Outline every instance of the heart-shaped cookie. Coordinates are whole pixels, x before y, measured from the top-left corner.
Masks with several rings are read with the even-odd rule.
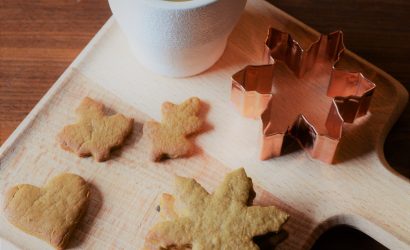
[[[52,179],[44,186],[40,188],[29,184],[21,184],[13,187],[6,193],[4,210],[6,218],[14,225],[20,229],[47,242],[57,249],[63,249],[67,244],[72,233],[86,210],[89,196],[89,188],[87,182],[80,176],[68,173],[64,173]]]

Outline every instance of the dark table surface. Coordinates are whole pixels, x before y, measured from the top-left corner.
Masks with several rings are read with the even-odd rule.
[[[0,0],[0,146],[83,48],[109,17],[111,13],[106,0]],[[341,28],[345,34],[345,43],[348,48],[392,75],[410,91],[410,0],[270,0],[268,1],[321,32],[325,33]],[[403,175],[410,179],[410,109],[409,104],[385,140],[385,152],[388,162]],[[382,246],[360,232],[346,227],[337,227],[326,232],[317,242],[313,249],[384,249]]]

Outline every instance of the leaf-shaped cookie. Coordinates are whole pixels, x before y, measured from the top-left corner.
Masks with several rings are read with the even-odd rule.
[[[127,136],[132,132],[133,124],[133,118],[128,118],[121,114],[117,114],[110,116],[104,115],[104,105],[95,101],[89,97],[85,97],[78,108],[76,109],[79,119],[77,123],[64,127],[62,131],[58,134],[58,139],[62,148],[69,151],[73,152],[82,157],[90,156],[91,155],[98,161],[103,161],[109,158],[111,149],[118,147],[122,144]]]
[[[213,194],[209,194],[204,188],[193,179],[176,177],[177,199],[185,205],[184,213],[174,214],[174,205],[166,204],[161,206],[161,214],[166,220],[154,226],[146,236],[145,249],[178,249],[182,248],[203,249],[245,249],[254,250],[259,248],[252,240],[254,236],[263,235],[269,232],[278,232],[283,224],[288,219],[288,215],[274,207],[247,206],[252,202],[254,195],[252,180],[248,178],[243,168],[239,169],[227,175],[222,183]],[[173,202],[173,198],[166,194],[164,203]]]
[[[200,99],[196,97],[193,97],[178,105],[168,102],[163,103],[161,111],[162,111],[162,119],[161,123],[152,120],[148,121],[144,124],[143,133],[150,139],[151,145],[151,156],[152,160],[157,161],[166,158],[176,158],[187,155],[194,145],[185,137],[191,134],[198,131],[202,125],[202,120],[197,115],[200,109]]]
[[[4,211],[7,219],[14,225],[24,231],[46,241],[57,249],[61,249],[66,246],[72,233],[82,217],[86,210],[89,197],[89,188],[85,180],[79,176],[72,174],[66,173],[58,176],[49,181],[45,186],[40,188],[29,184],[20,184],[10,189],[6,194]]]

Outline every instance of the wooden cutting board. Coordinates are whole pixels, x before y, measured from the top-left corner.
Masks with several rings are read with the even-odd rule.
[[[230,101],[231,75],[248,64],[261,64],[263,45],[268,27],[272,26],[290,33],[305,46],[319,37],[317,32],[266,2],[259,0],[249,0],[242,18],[230,37],[228,46],[223,56],[211,69],[200,75],[184,79],[169,79],[151,73],[138,64],[132,54],[125,38],[114,19],[110,19],[0,149],[0,192],[2,201],[6,189],[19,183],[42,185],[53,176],[65,171],[80,174],[92,184],[91,205],[70,246],[76,248],[101,249],[140,249],[146,232],[158,219],[156,208],[160,194],[164,192],[173,192],[174,175],[180,175],[195,178],[211,192],[230,170],[243,166],[257,185],[257,204],[278,206],[292,215],[285,227],[289,234],[287,240],[280,244],[279,249],[308,249],[323,231],[334,225],[345,224],[358,228],[391,249],[408,249],[410,245],[410,185],[408,180],[398,174],[388,166],[383,155],[384,138],[404,107],[407,100],[407,93],[400,83],[384,72],[349,51],[345,53],[338,67],[362,72],[378,85],[370,109],[370,114],[356,122],[353,126],[346,124],[336,165],[328,165],[312,159],[301,150],[267,161],[260,161],[258,157],[260,128],[260,121],[242,118]],[[114,152],[112,159],[104,163],[96,163],[90,158],[81,159],[59,148],[55,136],[63,126],[75,121],[74,110],[85,95],[101,101],[111,110],[134,117],[136,122],[133,133],[122,149]],[[153,163],[148,160],[147,141],[142,135],[142,124],[149,118],[160,119],[160,105],[165,101],[179,102],[191,96],[198,96],[208,104],[204,111],[207,123],[206,130],[195,138],[198,148],[196,154],[190,158]],[[23,233],[12,226],[0,215],[0,245],[8,241],[23,249],[49,249],[45,243]]]

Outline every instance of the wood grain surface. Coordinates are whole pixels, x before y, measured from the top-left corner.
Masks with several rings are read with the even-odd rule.
[[[0,0],[0,144],[4,141],[80,51],[111,14],[105,0],[77,1],[70,0],[63,1],[37,0],[33,1],[11,0]],[[346,43],[347,47],[393,75],[409,89],[410,77],[408,60],[410,39],[410,24],[406,16],[410,11],[410,4],[406,1],[306,1],[288,0],[286,1],[271,1],[277,6],[322,32],[327,32],[337,28],[342,28],[346,35]],[[406,176],[410,177],[410,158],[407,152],[410,147],[410,111],[408,107],[387,138],[385,149],[387,158],[393,167]],[[363,243],[363,238],[349,232],[342,234],[349,239],[356,239],[356,246]]]

